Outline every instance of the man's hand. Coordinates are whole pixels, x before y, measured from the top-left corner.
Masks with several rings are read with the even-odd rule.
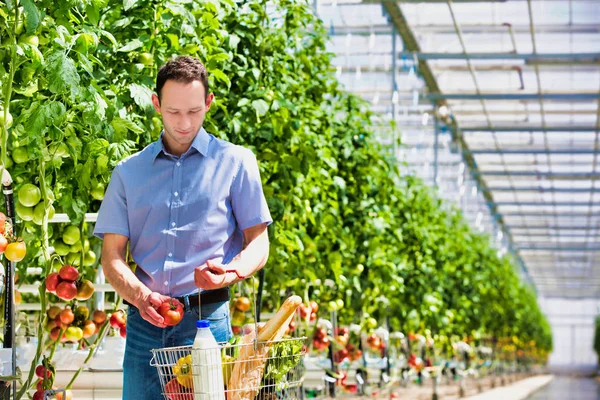
[[[162,295],[156,292],[151,292],[141,298],[135,305],[138,309],[143,319],[155,326],[161,328],[165,328],[164,318],[157,312],[158,307],[164,302],[169,301],[170,297]]]
[[[235,281],[235,274],[230,273],[226,273],[226,266],[212,261],[208,261],[203,265],[196,268],[194,272],[194,279],[196,287],[206,290],[210,290],[217,289],[228,286]]]

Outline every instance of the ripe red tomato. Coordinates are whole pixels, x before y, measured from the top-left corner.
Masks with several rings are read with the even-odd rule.
[[[118,310],[110,316],[110,321],[109,319],[110,324],[113,328],[117,328],[119,329],[124,326],[126,325],[126,318],[124,312],[120,310]]]
[[[164,302],[160,305],[158,309],[158,313],[163,317],[166,325],[171,326],[177,325],[183,317],[184,313],[183,305],[179,301],[175,299],[171,299],[168,301]]]
[[[42,389],[42,391],[40,391],[39,390],[35,392],[32,398],[34,400],[43,400],[45,397],[45,393]]]
[[[50,273],[46,278],[45,283],[46,289],[51,292],[55,292],[59,283],[61,282],[61,280],[58,273],[54,272],[55,273]]]
[[[44,379],[44,374],[46,378],[50,378],[51,374],[51,372],[48,368],[47,370],[43,365],[38,365],[35,370],[35,373],[38,378],[43,379]]]
[[[69,265],[65,265],[60,269],[59,274],[61,279],[67,281],[75,281],[77,280],[79,276],[79,272],[78,271],[75,267]]]
[[[60,283],[59,283],[57,287],[56,288],[56,293],[58,297],[64,300],[72,300],[77,294],[77,288],[74,282],[64,281]]]
[[[60,319],[63,324],[71,324],[74,320],[75,316],[72,310],[67,308],[63,309],[60,314]]]
[[[120,335],[122,338],[126,338],[126,326],[122,326],[119,330]]]
[[[0,234],[4,234],[5,232],[5,227],[6,217],[4,213],[0,212]]]
[[[95,310],[92,315],[92,320],[98,325],[99,325],[103,324],[106,320],[106,314],[104,311],[100,310]]]
[[[0,254],[4,252],[8,244],[8,242],[4,235],[2,234],[0,234]]]
[[[317,312],[319,308],[318,304],[314,301],[310,301],[309,305],[313,313],[315,313]]]

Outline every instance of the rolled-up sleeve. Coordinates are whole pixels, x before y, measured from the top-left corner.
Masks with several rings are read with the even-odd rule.
[[[114,233],[130,237],[125,186],[119,171],[118,165],[113,171],[111,179],[106,191],[99,211],[97,220],[94,231],[94,235],[102,239],[105,233]]]
[[[263,191],[257,160],[253,153],[249,149],[244,149],[238,171],[233,180],[231,195],[231,202],[234,215],[239,228],[243,230],[262,223],[272,224],[272,220]]]

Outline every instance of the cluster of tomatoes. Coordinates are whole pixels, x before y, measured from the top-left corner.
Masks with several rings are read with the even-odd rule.
[[[86,339],[97,333],[99,329],[106,320],[107,317],[105,312],[100,310],[95,310],[90,318],[90,310],[84,305],[73,308],[66,306],[62,309],[57,306],[51,306],[47,311],[48,322],[45,329],[50,333],[51,340],[56,341],[60,339],[61,342],[78,342],[82,339]]]
[[[232,328],[232,332],[236,335],[240,335],[242,332],[242,328],[248,319],[246,313],[250,310],[251,306],[251,302],[249,298],[244,296],[239,296],[234,299],[231,304],[232,314],[231,312]]]
[[[56,390],[56,387],[53,386],[54,378],[54,370],[46,360],[45,362],[47,366],[45,366],[42,364],[38,365],[35,369],[35,373],[38,378],[38,381],[36,387],[36,391],[33,395],[33,400],[41,400],[45,399],[45,391],[52,389]],[[72,393],[70,390],[66,390],[63,399],[63,393],[59,392],[56,396],[56,400],[72,400]]]
[[[0,254],[3,254],[10,261],[17,262],[22,260],[26,254],[26,246],[23,241],[14,237],[12,233],[12,227],[9,221],[7,224],[7,219],[4,213],[0,212]]]
[[[367,338],[366,342],[370,349],[374,352],[380,352],[384,350],[386,346],[385,341],[380,338],[376,333],[371,333]]]
[[[121,310],[118,310],[110,315],[109,322],[114,329],[118,330],[120,335],[124,338],[126,337],[126,327],[127,321],[125,312]],[[104,314],[104,320],[106,320],[106,314]]]
[[[334,362],[340,363],[346,360],[352,361],[356,361],[362,357],[362,351],[354,346],[350,341],[350,332],[348,327],[340,327],[336,329],[335,335],[336,341],[336,348],[339,348],[334,354]]]
[[[84,279],[79,279],[79,272],[74,266],[68,265],[64,265],[57,274],[57,272],[50,273],[46,278],[45,283],[46,289],[50,292],[55,294],[62,299],[68,301],[75,299],[84,301],[89,299],[94,292],[94,286],[91,281]]]
[[[313,336],[313,348],[319,351],[323,351],[327,349],[331,341],[326,328],[322,326],[317,326]]]

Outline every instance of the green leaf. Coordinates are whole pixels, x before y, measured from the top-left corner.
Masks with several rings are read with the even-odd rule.
[[[240,41],[241,40],[239,36],[235,34],[232,34],[229,38],[229,46],[234,50],[236,49]]]
[[[53,93],[58,94],[62,94],[70,92],[71,98],[74,99],[79,90],[80,78],[74,62],[71,58],[67,57],[65,53],[61,51],[57,51],[48,56],[47,69],[47,74],[49,85],[49,90]]]
[[[96,5],[92,4],[88,4],[85,9],[86,9],[86,13],[89,20],[92,25],[97,26],[100,18],[99,8]]]
[[[111,33],[104,30],[100,30],[100,34],[108,39],[112,43],[115,48],[119,45],[118,44],[116,40],[112,34]]]
[[[210,74],[216,78],[218,80],[226,84],[229,89],[231,85],[231,84],[230,80],[226,74],[222,71],[218,69],[214,69],[210,71]]]
[[[264,100],[260,99],[256,100],[252,100],[252,106],[256,112],[257,116],[264,116],[267,112],[269,108],[269,106]]]
[[[109,2],[109,0],[92,0],[92,4],[93,4],[99,9],[103,8],[108,6]]]
[[[153,91],[147,87],[137,84],[133,83],[129,85],[130,94],[133,99],[137,105],[144,109],[149,109],[153,107],[152,100]]]
[[[125,11],[127,11],[136,6],[138,2],[138,0],[123,0],[123,7]]]
[[[220,53],[209,57],[208,61],[209,63],[216,62],[226,61],[229,59],[229,55],[225,53]]]
[[[21,2],[25,16],[25,20],[24,24],[26,28],[26,32],[29,34],[33,34],[36,31],[40,24],[40,14],[37,8],[32,0],[22,0]]]
[[[111,124],[117,133],[123,133],[128,130],[138,134],[143,133],[145,130],[133,122],[129,120],[117,117],[118,118],[114,118]]]
[[[116,51],[123,52],[129,52],[137,49],[143,47],[143,43],[138,39],[136,38],[120,48]]]

